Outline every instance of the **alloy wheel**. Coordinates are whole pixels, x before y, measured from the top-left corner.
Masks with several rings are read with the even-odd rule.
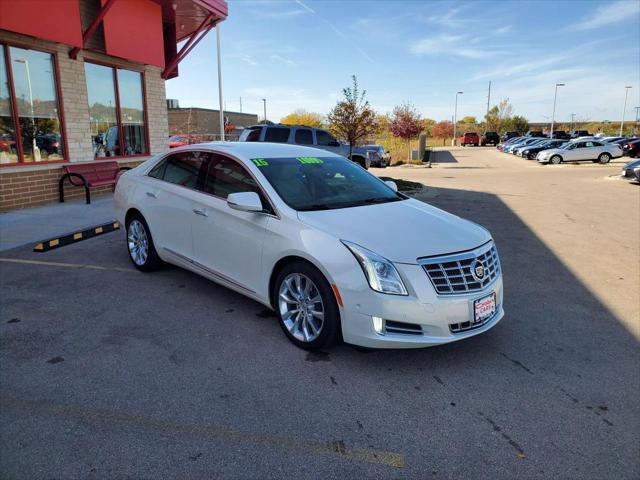
[[[280,316],[285,327],[293,337],[302,342],[310,342],[318,338],[324,325],[325,309],[320,292],[312,280],[308,277],[300,273],[290,273],[281,283],[278,294],[278,303]]]
[[[127,239],[129,252],[132,259],[136,265],[140,266],[144,265],[147,260],[149,253],[149,242],[145,227],[139,220],[135,219],[129,224]]]

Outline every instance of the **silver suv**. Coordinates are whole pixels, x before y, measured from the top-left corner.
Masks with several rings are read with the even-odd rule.
[[[325,130],[311,127],[275,124],[271,125],[258,125],[247,127],[244,129],[239,138],[239,142],[262,142],[285,143],[309,146],[329,151],[350,159],[366,169],[370,168],[371,162],[369,150],[365,147],[353,147],[351,155],[349,157],[349,145],[339,142],[335,137]]]

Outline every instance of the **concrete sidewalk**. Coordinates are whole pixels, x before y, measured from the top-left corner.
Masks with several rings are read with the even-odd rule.
[[[113,196],[111,195],[94,198],[90,205],[84,204],[84,199],[51,204],[46,206],[0,213],[0,251],[5,251],[30,243],[34,243],[95,225],[110,222],[116,218],[113,206]]]

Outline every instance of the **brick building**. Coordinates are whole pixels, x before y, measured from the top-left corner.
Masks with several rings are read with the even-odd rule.
[[[178,107],[172,108],[169,101],[168,118],[169,132],[171,135],[180,134],[187,134],[198,135],[216,138],[220,130],[219,126],[220,122],[219,110],[193,107],[181,108]],[[257,114],[227,111],[225,110],[223,114],[225,121],[225,132],[232,137],[239,135],[243,128],[249,126],[259,123]]]
[[[36,205],[57,200],[57,186],[64,164],[71,162],[97,162],[116,159],[123,166],[132,166],[167,148],[168,128],[164,80],[178,76],[178,64],[216,24],[227,17],[227,3],[220,0],[0,0],[0,211]],[[69,187],[67,196],[82,195],[82,188]]]

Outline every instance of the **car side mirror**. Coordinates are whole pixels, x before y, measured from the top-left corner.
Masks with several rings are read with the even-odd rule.
[[[388,186],[395,192],[399,191],[398,190],[398,187],[395,181],[388,180],[384,182],[387,186]]]
[[[262,212],[263,208],[262,203],[258,194],[254,192],[239,192],[235,193],[229,194],[227,198],[227,203],[231,209],[248,212]]]

